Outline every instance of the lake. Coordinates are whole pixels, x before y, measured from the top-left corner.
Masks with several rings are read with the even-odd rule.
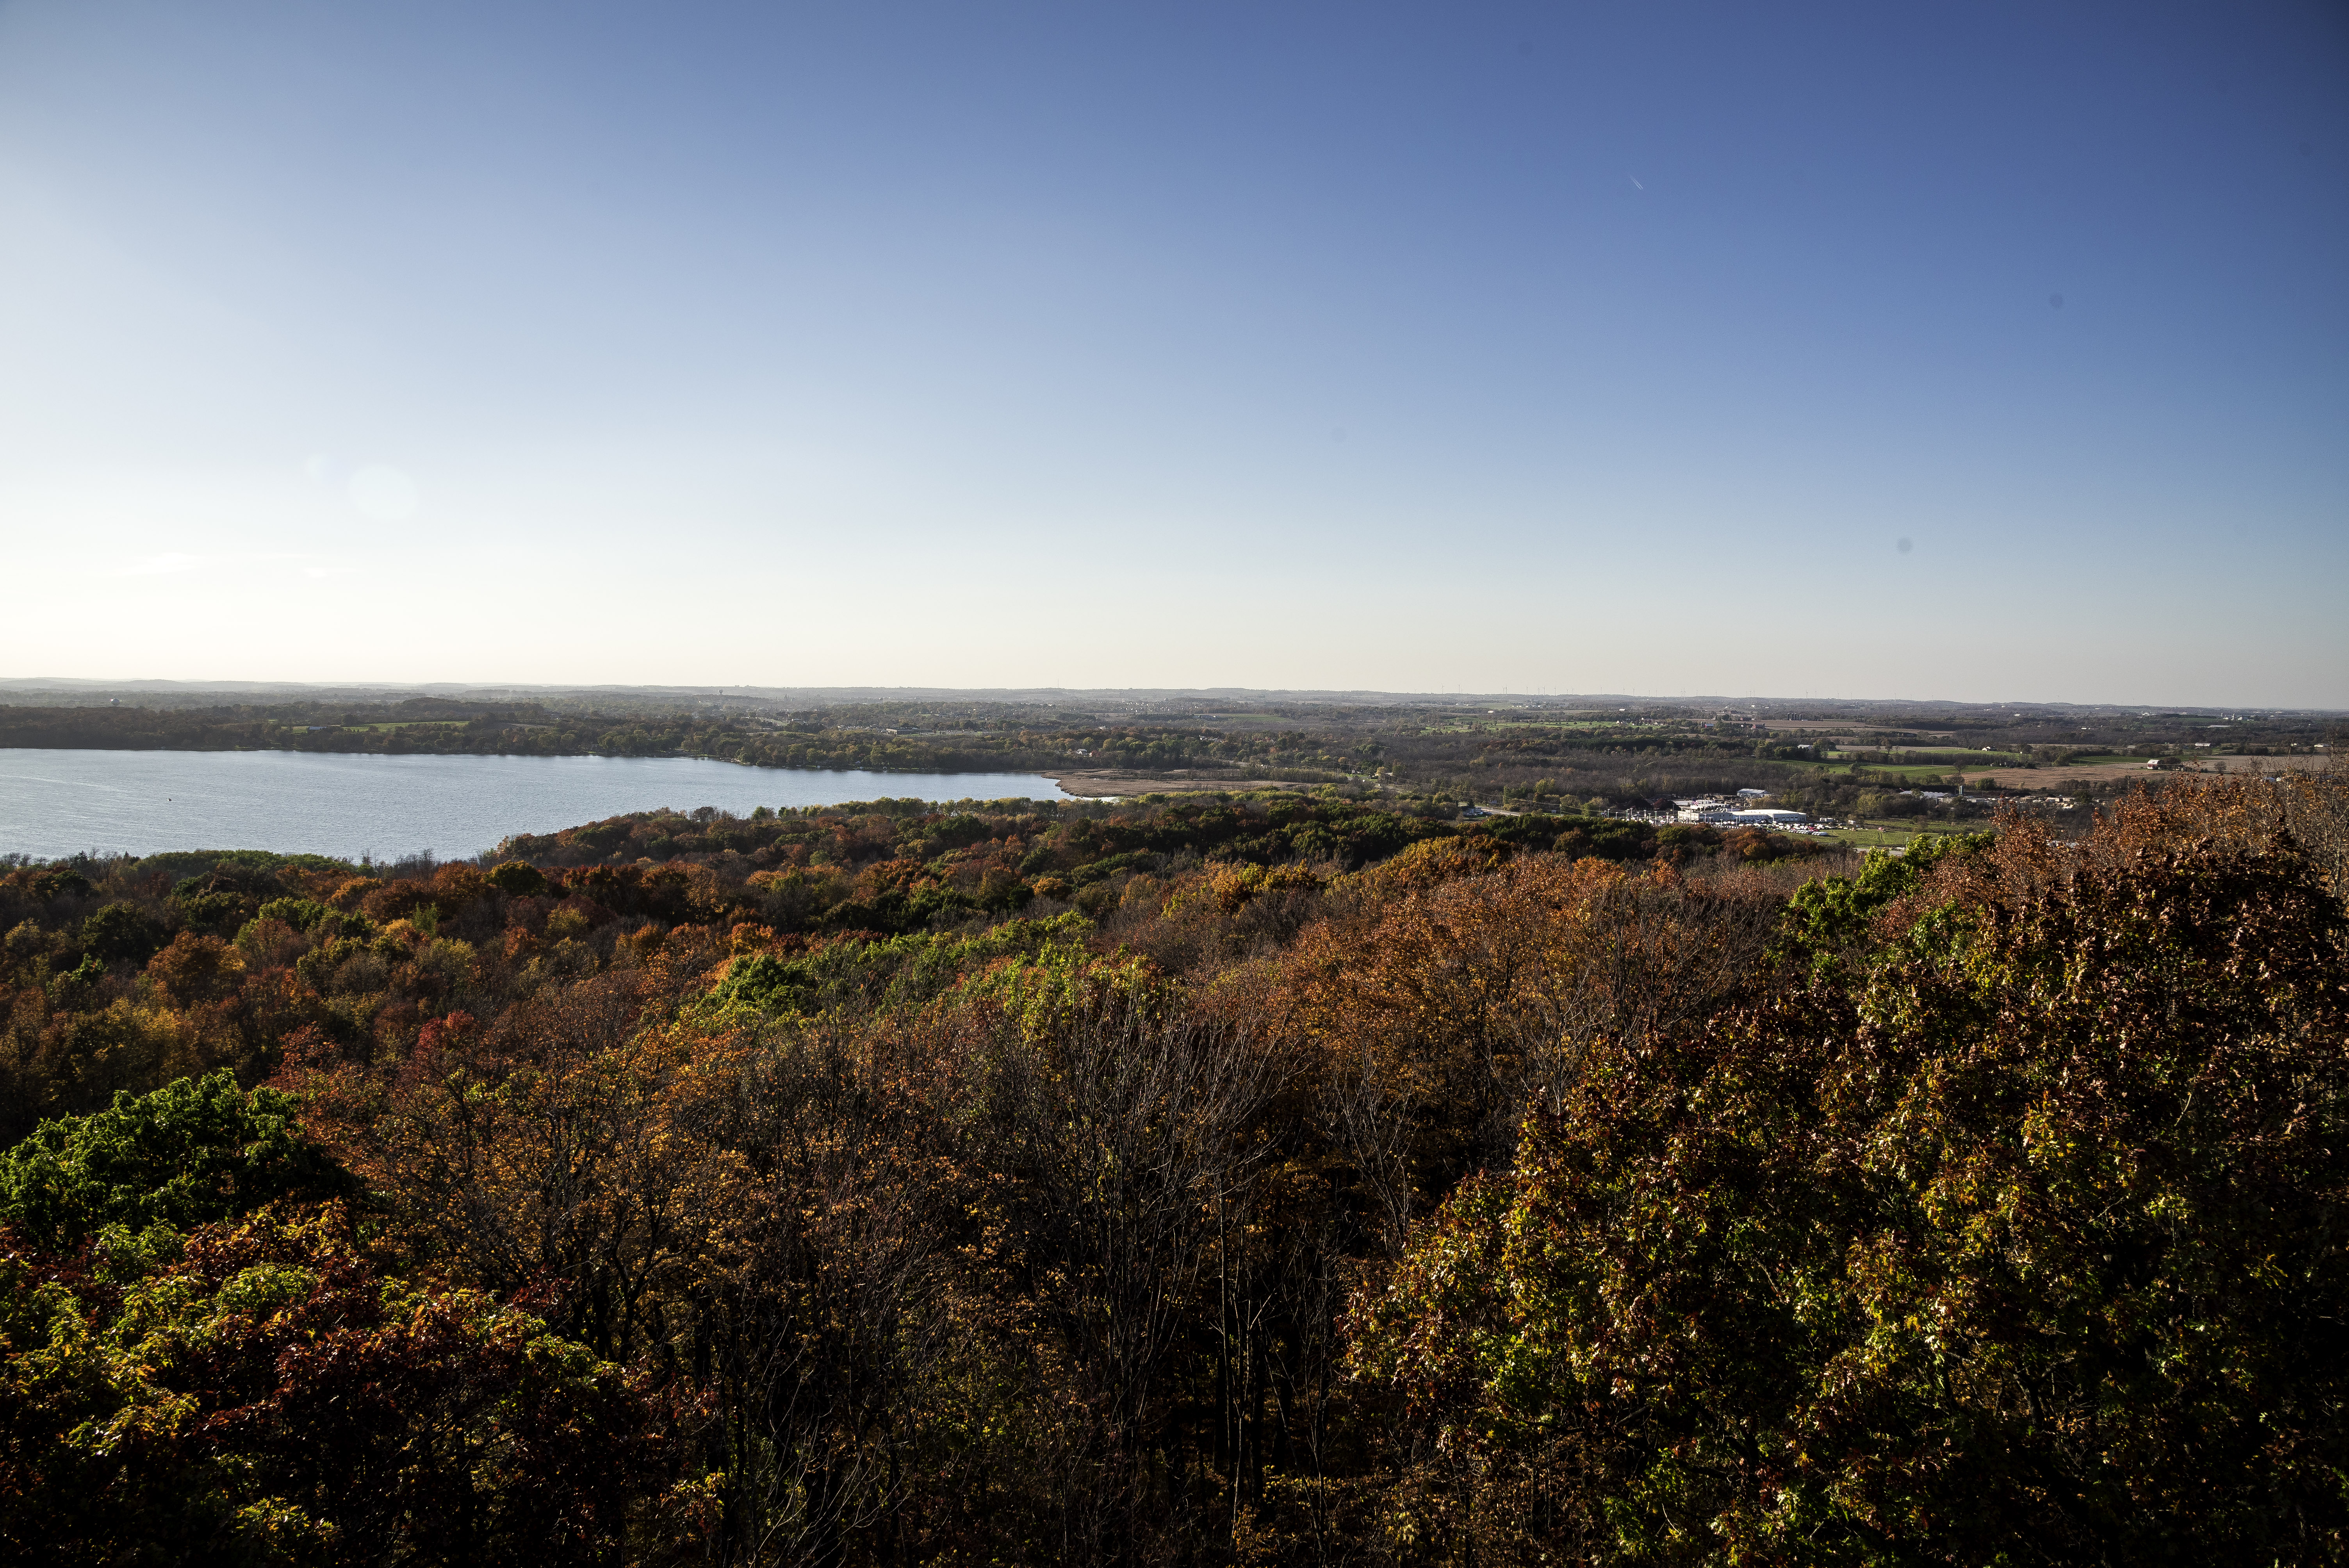
[[[927,774],[761,769],[698,758],[534,758],[484,756],[379,756],[272,751],[217,752],[0,749],[0,851],[51,859],[79,852],[150,854],[167,851],[249,849],[383,860],[428,850],[444,859],[469,858],[519,832],[543,833],[626,812],[711,806],[740,815],[757,807],[814,806],[895,797],[930,799],[1068,799],[1049,778],[1012,773]]]

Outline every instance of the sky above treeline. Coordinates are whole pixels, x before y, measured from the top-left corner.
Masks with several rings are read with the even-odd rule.
[[[1596,5],[278,5],[14,0],[0,11],[0,675],[218,679],[1283,687],[1879,696],[2349,707],[2349,13],[2336,4]]]

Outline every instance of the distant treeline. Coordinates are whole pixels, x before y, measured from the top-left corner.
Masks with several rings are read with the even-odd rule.
[[[933,772],[1111,769],[1149,774],[1192,773],[1310,783],[1374,780],[1412,789],[1492,799],[1506,793],[1569,799],[1646,798],[1660,788],[1728,788],[1800,776],[1773,763],[1807,757],[1806,750],[1746,729],[1683,722],[1481,724],[1437,716],[1349,713],[1241,727],[1197,717],[1111,724],[1040,724],[1033,710],[941,721],[919,714],[857,713],[869,723],[844,725],[836,712],[771,717],[699,709],[612,716],[539,707],[419,698],[379,706],[277,704],[207,708],[0,707],[0,747],[206,750],[250,748],[389,754],[702,756],[763,767]]]
[[[611,714],[563,706],[421,697],[378,705],[276,703],[202,708],[0,707],[0,747],[549,756],[701,757],[761,767],[935,773],[1107,771],[1142,776],[1373,787],[1407,799],[1495,803],[1542,810],[1667,805],[1671,799],[1758,787],[1795,808],[1833,817],[1884,808],[1879,796],[1920,782],[1876,769],[1920,763],[1945,767],[1972,787],[2045,785],[2082,747],[2042,743],[1996,754],[1915,751],[1919,738],[1880,734],[1872,747],[1823,766],[1813,746],[1737,721],[1640,714],[1616,719],[1338,707],[1254,715],[1165,715],[1113,722],[1030,707],[871,705],[784,715],[709,706]],[[2257,753],[2263,744],[2236,738],[2226,748]],[[2073,792],[2114,795],[2126,786],[2115,783]]]
[[[661,756],[700,756],[766,767],[937,772],[1025,770],[1071,766],[1166,769],[1320,763],[1299,777],[1309,782],[1340,779],[1348,759],[1283,735],[1237,740],[1152,728],[1049,730],[974,726],[903,736],[887,725],[843,727],[820,717],[763,718],[688,710],[665,715],[559,711],[530,705],[453,704],[430,698],[372,707],[287,704],[197,709],[0,707],[0,747],[204,750],[260,748],[336,753]]]

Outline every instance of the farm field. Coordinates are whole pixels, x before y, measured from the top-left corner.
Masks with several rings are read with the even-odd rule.
[[[1917,839],[1986,830],[1991,823],[1975,820],[1957,822],[1933,821],[1870,822],[1861,827],[1850,829],[1823,829],[1808,836],[1816,841],[1833,843],[1856,851],[1904,848]]]
[[[1849,757],[1834,757],[1817,761],[1799,760],[1785,765],[1826,774],[1838,774],[1856,767],[1870,775],[1931,781],[1961,772],[1968,779],[1997,774],[2011,777],[2019,772],[2048,772],[2044,768],[2036,770],[2018,769],[2013,758],[1985,757],[1979,753],[1954,753],[1947,759],[1930,762],[1889,763],[1864,762]]]
[[[2224,774],[2236,776],[2273,774],[2284,772],[2323,772],[2332,765],[2328,756],[2245,756],[2227,755],[2197,759],[2171,771],[2181,773]],[[2148,777],[2157,770],[2147,769],[2146,758],[2103,757],[2057,769],[2042,769],[2037,771],[2058,781],[2049,788],[2103,783]]]

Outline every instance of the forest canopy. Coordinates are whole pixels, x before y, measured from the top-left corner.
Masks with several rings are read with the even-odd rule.
[[[2142,791],[2070,842],[2025,820],[1861,862],[1751,838],[1568,816],[1458,823],[1322,797],[1194,798],[1107,808],[877,806],[754,817],[652,814],[510,842],[485,864],[357,866],[248,853],[21,866],[0,877],[7,1152],[0,1155],[0,1541],[53,1562],[1267,1563],[2340,1561],[2349,1557],[2342,1205],[2349,1196],[2349,789],[2320,777]]]

